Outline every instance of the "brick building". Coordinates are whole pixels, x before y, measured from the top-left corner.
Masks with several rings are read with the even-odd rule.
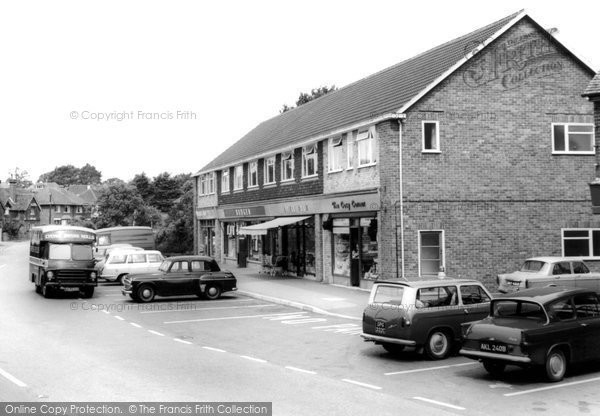
[[[512,270],[523,258],[534,255],[582,255],[594,259],[594,227],[600,228],[591,214],[587,182],[594,178],[595,150],[592,104],[581,96],[595,72],[522,11],[393,66],[262,123],[196,173],[196,250],[217,257],[221,262],[257,266],[266,261],[282,261],[291,272],[329,282],[368,287],[373,279],[404,277],[414,280],[444,272],[449,276],[478,278],[493,287],[495,274]]]

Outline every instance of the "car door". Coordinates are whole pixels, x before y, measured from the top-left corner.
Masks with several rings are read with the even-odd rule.
[[[469,322],[483,319],[489,315],[490,307],[490,301],[491,299],[487,292],[478,284],[465,284],[460,286],[460,299],[464,315],[463,322]]]
[[[173,262],[168,272],[164,275],[163,290],[162,294],[166,296],[187,294],[189,291],[190,274],[188,262],[187,260],[179,260]]]
[[[197,259],[199,260],[193,260],[190,262],[191,272],[191,276],[190,287],[196,290],[200,290],[201,284],[205,284],[210,278],[212,273],[208,264],[205,261]]]
[[[147,261],[146,267],[147,273],[152,273],[157,271],[163,260],[162,256],[160,254],[156,253],[149,253],[148,252],[147,257],[148,263]]]
[[[595,359],[600,358],[600,348],[597,347],[600,345],[600,304],[598,297],[595,293],[586,293],[573,296],[573,302],[575,309],[578,323],[581,334],[579,339],[583,346],[583,358],[588,359]]]
[[[453,330],[454,338],[459,338],[461,333],[460,326],[464,318],[464,311],[458,304],[458,289],[456,285],[442,285],[431,287],[418,289],[417,298],[423,304],[414,315],[412,324],[415,340],[419,343],[424,343],[432,328],[449,328]]]
[[[558,344],[565,343],[571,346],[571,353],[570,355],[572,360],[578,360],[585,357],[586,343],[585,338],[589,336],[589,328],[581,323],[576,316],[572,301],[572,297],[564,297],[546,305],[546,310],[550,319],[550,324],[547,328],[545,336],[548,341],[548,347]]]
[[[581,288],[595,291],[596,292],[600,292],[600,280],[597,275],[591,273],[585,264],[581,261],[573,261],[572,264],[574,281],[577,288]]]
[[[127,267],[128,273],[132,274],[136,274],[145,273],[146,269],[147,259],[145,254],[141,253],[132,253],[127,256]]]
[[[563,261],[554,263],[552,271],[552,278],[549,284],[560,286],[567,288],[575,288],[575,282],[574,277],[572,273],[571,266],[571,262],[567,261]]]

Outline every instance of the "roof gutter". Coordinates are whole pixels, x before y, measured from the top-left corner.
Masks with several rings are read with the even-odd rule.
[[[401,112],[390,112],[377,115],[359,122],[329,131],[302,141],[298,142],[261,153],[252,155],[232,162],[207,169],[203,169],[192,175],[192,177],[196,177],[208,173],[224,169],[228,167],[238,165],[247,162],[285,152],[317,142],[333,136],[339,135],[343,133],[389,120],[405,119],[406,115]]]

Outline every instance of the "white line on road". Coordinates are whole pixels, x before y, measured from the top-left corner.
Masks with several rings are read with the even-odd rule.
[[[317,374],[315,371],[307,370],[295,367],[290,366],[286,366],[285,368],[293,371],[305,373],[310,374]]]
[[[116,315],[114,317],[119,320],[124,321],[125,319],[123,317]]]
[[[189,308],[181,307],[181,309],[160,310],[152,311],[147,311],[141,312],[142,314],[155,313],[183,312],[193,312],[207,310],[233,309],[253,308],[264,307],[274,307],[279,305],[271,304],[261,304],[257,305],[237,306],[214,307],[204,308]]]
[[[186,341],[181,339],[175,338],[173,338],[173,340],[178,342],[190,345],[192,344],[192,342]]]
[[[478,364],[478,362],[469,362],[467,363],[456,364],[433,367],[415,369],[395,372],[384,373],[384,375],[388,376],[393,375],[406,374],[419,372],[436,370],[462,366],[473,365]]]
[[[9,373],[2,369],[0,369],[0,375],[1,375],[15,384],[20,387],[27,387],[27,385]]]
[[[527,390],[512,393],[508,393],[504,394],[505,397],[509,397],[526,394],[553,389],[572,386],[591,382],[600,381],[600,377],[583,380],[565,383],[544,387]]]
[[[131,325],[137,328],[142,328],[142,326],[136,323],[130,322],[130,326]]]
[[[443,406],[457,410],[466,410],[466,408],[446,403],[434,400],[416,396],[417,397],[413,397],[413,399],[422,401],[438,405]]]
[[[323,322],[328,320],[324,318],[306,318],[306,317],[302,319],[287,320],[281,321],[281,323],[291,325],[309,323]]]
[[[253,357],[249,356],[241,355],[239,356],[245,359],[253,361],[262,363],[266,363],[268,361],[258,358]]]
[[[292,319],[305,318],[307,312],[298,312],[300,313],[295,313],[289,314],[291,313],[285,314],[279,314],[279,316],[275,317],[268,317],[264,318],[265,320],[276,321],[281,320]]]
[[[111,313],[107,310],[103,309],[102,312],[106,314],[110,314]]]
[[[221,349],[212,347],[205,346],[201,347],[207,350],[218,352],[225,353],[226,351]]]
[[[221,320],[241,319],[254,318],[273,316],[290,315],[288,314],[283,314],[279,313],[277,314],[273,314],[251,315],[247,315],[227,317],[214,318],[194,319],[188,320],[172,321],[168,321],[162,323],[166,324],[186,323],[193,322],[216,321]]]
[[[342,379],[342,381],[360,386],[368,388],[377,390],[381,390],[383,388],[378,386],[377,386],[349,379]]]
[[[4,265],[0,265],[0,269],[4,268],[5,266],[6,268],[6,264],[2,264]]]
[[[161,336],[165,336],[165,335],[159,332],[152,330],[148,330],[148,332],[153,334],[156,335]]]

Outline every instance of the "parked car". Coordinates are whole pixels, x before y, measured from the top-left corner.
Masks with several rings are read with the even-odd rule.
[[[134,247],[130,244],[123,243],[121,244],[113,244],[109,246],[105,249],[104,254],[101,258],[95,257],[96,265],[97,270],[103,269],[102,268],[108,259],[111,252],[115,250],[121,250],[126,249],[133,250],[144,250],[140,247]]]
[[[566,290],[554,287],[545,287],[521,291],[513,297],[499,297],[492,300],[488,317],[480,321],[463,325],[464,341],[460,354],[473,359],[481,360],[485,369],[492,375],[498,375],[504,371],[506,365],[512,364],[524,367],[539,366],[544,368],[547,378],[551,381],[558,381],[563,378],[569,365],[574,362],[600,358],[600,304],[597,293],[591,290],[577,289]]]
[[[423,348],[426,355],[431,359],[445,359],[461,339],[461,324],[470,321],[478,320],[488,315],[491,296],[481,282],[474,280],[440,279],[427,281],[380,281],[373,285],[368,304],[363,314],[363,339],[382,345],[387,352],[396,353],[403,351],[405,347]]]
[[[529,288],[546,286],[551,285],[575,288],[575,287],[589,289],[600,292],[600,273],[591,273],[589,269],[581,259],[570,257],[536,257],[527,259],[523,264],[519,270],[508,274],[501,274],[497,276],[498,290],[502,293],[510,293]]]
[[[99,276],[105,280],[123,282],[124,277],[130,274],[147,273],[157,271],[164,259],[160,251],[152,250],[145,250],[137,248],[131,248],[129,249],[114,249],[109,255],[104,265],[98,269]]]
[[[219,298],[223,292],[237,290],[237,281],[234,275],[228,271],[221,271],[215,260],[206,256],[177,256],[165,259],[156,273],[129,275],[124,278],[124,288],[121,293],[130,296],[133,300],[141,302],[150,302],[157,296],[169,296],[192,295],[213,300]]]

